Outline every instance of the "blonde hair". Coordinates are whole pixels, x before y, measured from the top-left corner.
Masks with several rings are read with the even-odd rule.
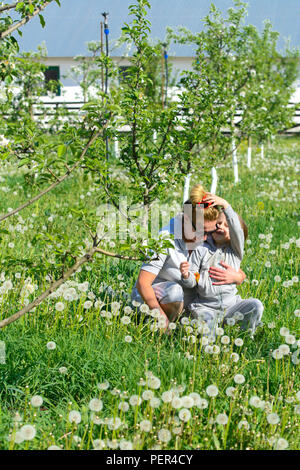
[[[190,196],[188,200],[183,203],[186,204],[192,204],[192,219],[193,223],[195,223],[196,217],[196,204],[201,202],[206,193],[206,192],[202,185],[200,184],[196,184],[191,188],[190,192]],[[219,214],[219,212],[215,207],[209,206],[211,207],[204,208],[204,219],[208,221],[213,221],[217,219]]]

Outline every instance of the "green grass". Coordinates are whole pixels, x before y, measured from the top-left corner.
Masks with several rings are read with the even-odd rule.
[[[299,317],[294,312],[299,308],[298,295],[299,237],[298,182],[300,143],[296,138],[280,138],[266,154],[265,160],[261,162],[258,150],[253,155],[253,166],[250,171],[246,166],[245,147],[240,155],[239,167],[240,183],[233,185],[231,161],[218,168],[219,182],[217,194],[227,199],[248,225],[251,244],[247,244],[242,266],[248,277],[238,291],[243,298],[256,297],[264,303],[263,325],[252,339],[236,327],[225,327],[225,335],[230,336],[230,345],[224,346],[218,336],[219,354],[207,353],[192,330],[178,323],[172,335],[168,336],[152,331],[149,323],[137,317],[133,308],[130,325],[122,325],[123,308],[131,303],[123,296],[129,293],[138,273],[140,263],[119,261],[99,256],[71,278],[79,296],[78,300],[67,301],[62,297],[47,299],[32,312],[0,331],[0,339],[5,343],[5,363],[0,364],[0,449],[46,449],[53,444],[65,449],[121,448],[152,449],[272,449],[288,443],[288,449],[299,449],[299,393],[300,389],[299,366],[292,361],[292,353],[299,349]],[[7,229],[0,242],[2,271],[14,287],[1,295],[0,312],[3,319],[21,308],[21,293],[26,277],[31,277],[30,283],[38,288],[28,295],[29,302],[48,285],[43,270],[39,271],[38,266],[46,264],[52,256],[52,243],[33,242],[36,233],[63,234],[62,245],[69,240],[81,241],[89,236],[77,217],[69,218],[70,209],[80,205],[80,194],[85,195],[84,202],[95,208],[103,195],[93,191],[93,181],[79,173],[32,207],[20,212],[23,222],[14,217],[6,220],[1,227]],[[6,177],[3,170],[0,185],[10,189],[1,193],[0,211],[5,212],[8,207],[17,207],[33,190],[24,183],[24,174],[17,171]],[[162,400],[162,393],[172,388],[181,398],[195,392],[207,401],[207,407],[200,408],[195,404],[190,408],[191,418],[186,422],[179,418],[180,410]],[[150,372],[159,379],[152,391],[161,401],[158,405],[145,399],[137,406],[129,405],[128,411],[119,410],[119,404],[151,388],[146,376]],[[288,328],[298,342],[290,346],[291,353],[278,360],[273,359],[272,352],[286,341],[280,333],[282,327]],[[36,431],[35,438],[17,443],[16,433],[24,424],[34,424]],[[89,405],[91,398],[101,398],[103,407],[94,420]],[[67,417],[71,409],[81,412],[81,423],[71,423]],[[195,172],[191,184],[201,181],[209,187],[209,177]],[[205,389],[212,384],[217,385],[219,393],[216,398],[209,398]],[[103,307],[84,309],[84,301],[102,300]],[[37,266],[13,265],[14,257],[30,260]],[[255,395],[267,402],[258,409],[248,402]],[[29,402],[35,394],[43,397],[42,407],[33,407]],[[158,434],[161,429],[168,429],[171,433],[166,442],[160,442]],[[144,432],[138,424],[147,419],[153,424],[150,432]],[[279,424],[268,423],[267,417],[271,412],[279,415]],[[215,417],[225,412],[229,421],[224,425],[218,424]],[[109,419],[119,417],[123,424],[112,430]],[[237,385],[234,380],[235,374],[243,374],[246,382]],[[115,316],[110,314],[114,300],[121,301]],[[89,283],[87,291],[81,293],[77,286],[85,281]],[[62,300],[66,307],[60,312],[55,310],[55,303]],[[106,381],[110,384],[108,390],[100,390],[97,385]],[[240,348],[233,343],[238,336],[245,341]],[[226,389],[235,386],[234,397],[227,396]],[[57,347],[50,351],[45,345],[53,340]],[[181,188],[177,189],[176,203],[181,203]],[[239,353],[239,361],[233,362],[231,352]],[[108,295],[106,285],[113,287],[114,294]],[[190,401],[184,397],[182,408],[186,408]],[[13,420],[17,411],[21,416],[21,421]],[[249,430],[238,424],[246,420]],[[269,243],[261,236],[271,234]],[[67,374],[59,372],[61,367],[67,367]],[[133,338],[130,344],[124,340],[129,335]],[[18,225],[28,227],[23,234]],[[274,276],[280,276],[281,280],[275,283]],[[293,280],[286,288],[284,282]],[[54,214],[53,222],[47,219]],[[271,267],[264,266],[269,260]],[[175,198],[170,192],[170,201]],[[4,275],[0,287],[4,285]]]

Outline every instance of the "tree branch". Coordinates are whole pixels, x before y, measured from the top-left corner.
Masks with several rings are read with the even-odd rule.
[[[4,11],[12,9],[16,7],[18,3],[17,1],[16,3],[10,4],[0,7],[0,13],[2,13]]]
[[[31,303],[24,307],[16,313],[5,319],[0,322],[0,329],[19,319],[20,318],[37,306],[53,292],[70,277],[73,273],[77,271],[79,267],[90,260],[94,256],[96,252],[109,256],[122,259],[129,260],[141,261],[141,259],[124,256],[109,252],[96,247],[93,247],[83,256],[64,274],[56,281],[52,283],[48,289],[47,289]]]
[[[44,190],[31,199],[14,210],[0,217],[0,222],[13,215],[19,212],[23,209],[27,207],[39,199],[57,186],[61,183],[79,166],[85,155],[88,149],[94,142],[98,138],[102,131],[102,129],[91,137],[80,156],[77,162],[60,178]],[[107,123],[105,126],[109,125]]]
[[[0,39],[2,39],[4,38],[13,32],[17,29],[18,29],[25,24],[31,19],[41,12],[41,11],[45,9],[45,7],[49,5],[53,0],[49,0],[49,1],[45,3],[45,4],[38,7],[32,14],[27,16],[9,28],[7,30],[0,33]]]

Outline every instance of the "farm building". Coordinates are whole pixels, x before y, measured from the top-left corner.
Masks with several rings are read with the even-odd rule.
[[[101,33],[101,23],[104,19],[101,13],[108,12],[109,46],[111,55],[121,68],[129,64],[124,54],[124,50],[117,46],[117,41],[120,36],[122,25],[130,20],[127,7],[135,1],[131,0],[61,0],[61,8],[54,2],[47,7],[43,13],[46,23],[46,28],[42,28],[37,16],[22,28],[23,36],[18,39],[21,51],[36,50],[38,45],[45,43],[49,55],[45,60],[50,78],[59,78],[63,85],[60,95],[55,100],[63,100],[67,101],[80,100],[80,88],[71,78],[67,76],[71,66],[76,65],[74,57],[78,55],[88,56],[86,43],[92,41],[100,41]],[[200,31],[203,26],[203,18],[208,14],[211,0],[171,0],[150,0],[151,8],[149,15],[152,31],[150,36],[154,39],[164,40],[167,26],[173,27],[184,26],[194,32]],[[299,0],[248,0],[248,14],[246,22],[254,25],[261,30],[265,19],[269,19],[274,29],[280,33],[280,38],[278,43],[281,53],[284,49],[285,40],[289,40],[292,47],[300,47],[300,32],[296,18],[300,18],[300,5]],[[188,68],[192,62],[194,52],[192,46],[172,44],[167,52],[174,72]],[[233,0],[214,0],[214,5],[225,13],[228,8],[234,5]],[[300,78],[297,92],[294,97],[293,101],[300,101]]]

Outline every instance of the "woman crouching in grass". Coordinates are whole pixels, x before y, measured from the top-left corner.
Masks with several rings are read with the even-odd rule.
[[[185,306],[189,305],[197,295],[195,291],[184,285],[180,270],[180,264],[184,261],[189,260],[193,266],[197,263],[197,252],[202,246],[196,246],[192,250],[188,243],[192,243],[196,240],[197,225],[197,209],[200,203],[204,205],[204,231],[203,240],[205,241],[209,235],[217,229],[216,225],[219,215],[219,211],[209,203],[204,203],[205,189],[200,185],[196,185],[191,189],[190,198],[184,204],[191,204],[191,220],[188,220],[188,216],[182,213],[171,220],[169,225],[164,231],[174,236],[174,226],[182,224],[182,237],[172,240],[173,247],[167,249],[165,254],[154,255],[150,261],[142,265],[137,281],[132,291],[132,301],[136,301],[142,303],[146,303],[151,310],[157,309],[165,320],[166,330],[170,322],[174,321],[182,312]],[[218,268],[214,271],[214,275],[219,275],[219,282],[222,284],[241,284],[246,277],[244,272],[239,269],[238,272],[228,264],[223,264],[224,269]],[[193,227],[191,231],[187,230],[187,225]]]

